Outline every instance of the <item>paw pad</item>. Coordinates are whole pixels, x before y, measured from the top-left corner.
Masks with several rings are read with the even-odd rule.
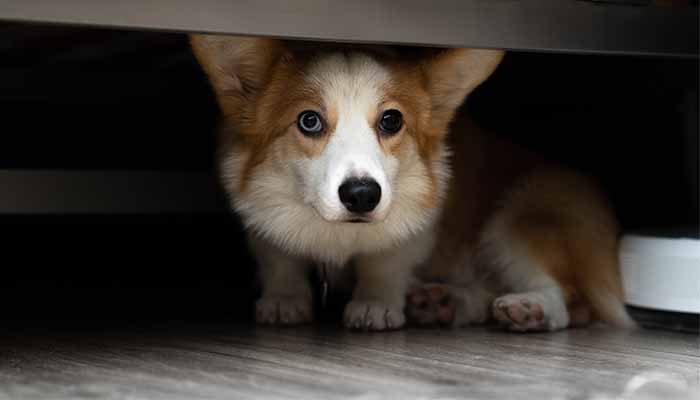
[[[547,323],[542,306],[538,303],[526,298],[522,298],[515,295],[508,295],[496,299],[493,304],[493,316],[500,324],[511,330],[518,331],[528,331],[547,330]]]

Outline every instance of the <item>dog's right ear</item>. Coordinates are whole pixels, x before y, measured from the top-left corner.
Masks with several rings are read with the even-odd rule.
[[[272,39],[233,36],[190,34],[190,40],[195,56],[207,75],[217,95],[218,100],[223,108],[227,105],[240,106],[241,102],[252,100],[264,84],[272,66],[284,53],[284,47],[281,41]]]
[[[427,77],[427,87],[432,100],[432,118],[437,121],[449,122],[468,94],[488,78],[495,70],[504,56],[504,51],[498,50],[456,48],[444,50],[437,56],[431,59],[423,66]]]

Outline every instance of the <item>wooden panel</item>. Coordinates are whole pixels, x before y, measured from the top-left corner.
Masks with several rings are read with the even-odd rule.
[[[527,50],[698,56],[698,7],[666,7],[600,3],[576,0],[439,0],[427,2],[423,0],[358,0],[354,1],[300,0],[293,1],[281,0],[232,1],[228,0],[119,0],[6,0],[0,3],[0,19],[175,31],[198,31],[326,40],[501,48]]]

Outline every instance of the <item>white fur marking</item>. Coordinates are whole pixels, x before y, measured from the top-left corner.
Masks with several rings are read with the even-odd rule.
[[[318,61],[308,72],[310,82],[320,88],[323,102],[327,108],[332,108],[338,111],[338,121],[329,141],[320,157],[298,163],[295,167],[305,169],[301,173],[310,178],[315,184],[308,186],[305,196],[318,211],[321,216],[328,221],[341,221],[351,217],[338,197],[338,189],[345,180],[351,177],[366,177],[374,179],[381,188],[381,200],[371,217],[376,220],[383,220],[388,212],[392,197],[392,182],[396,175],[398,164],[395,158],[383,152],[371,120],[377,112],[381,99],[381,88],[391,80],[389,72],[369,57],[362,55],[347,57],[341,54],[334,54]]]

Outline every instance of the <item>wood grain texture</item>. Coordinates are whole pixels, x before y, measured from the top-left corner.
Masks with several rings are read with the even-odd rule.
[[[81,330],[60,330],[4,328],[0,337],[0,398],[38,398],[220,399],[275,398],[325,399],[353,398],[358,399],[400,398],[571,399],[669,398],[669,392],[678,398],[700,395],[700,356],[698,336],[658,331],[621,332],[600,327],[547,334],[511,334],[484,328],[453,330],[410,330],[375,334],[355,333],[328,326],[277,329],[238,324],[196,325],[192,326],[167,324],[162,326]],[[646,386],[643,390],[656,387],[648,397],[621,397],[630,386],[643,381],[651,374],[662,377],[666,383]]]

